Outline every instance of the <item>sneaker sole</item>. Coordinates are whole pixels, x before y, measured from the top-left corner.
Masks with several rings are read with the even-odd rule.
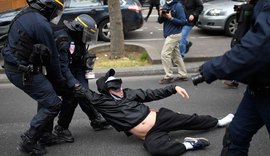
[[[65,143],[71,143],[75,141],[73,140],[72,142],[64,139],[62,137],[61,140],[59,140],[52,142],[47,143],[49,142],[42,143],[44,142],[40,142],[41,145],[46,146],[51,146],[60,144]]]
[[[97,127],[97,128],[92,127],[94,131],[97,131],[108,130],[112,128],[109,124],[108,126],[101,127]]]
[[[183,141],[189,141],[200,140],[198,139],[203,140],[204,140],[208,142],[209,142],[209,140],[205,138],[200,137],[198,138],[187,137],[183,139],[185,140]]]
[[[174,82],[178,82],[181,81],[179,82],[188,81],[190,80],[187,78],[176,78],[175,77]]]
[[[26,154],[30,154],[31,156],[44,155],[48,152],[46,150],[44,151],[46,152],[37,154],[32,151],[27,151],[26,149],[21,146],[23,146],[22,143],[19,143],[17,147],[16,148],[17,150]]]
[[[159,81],[159,84],[169,84],[174,82],[174,79],[173,79],[169,81],[164,83],[164,82]]]
[[[58,135],[58,137],[59,137],[64,141],[62,142],[73,143],[74,142],[74,138],[69,138],[63,137]]]

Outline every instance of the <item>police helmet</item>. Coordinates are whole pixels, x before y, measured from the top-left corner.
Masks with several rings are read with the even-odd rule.
[[[94,19],[88,15],[86,14],[82,14],[78,16],[72,21],[70,21],[72,22],[66,21],[62,22],[66,25],[66,27],[72,31],[79,32],[83,32],[82,41],[85,43],[92,41],[92,42],[97,40],[98,31],[96,23]]]
[[[48,15],[47,15],[49,19],[50,20],[51,20],[61,14],[62,14],[62,13],[64,9],[64,0],[26,0],[28,4],[30,7],[38,10],[42,12],[48,13]]]

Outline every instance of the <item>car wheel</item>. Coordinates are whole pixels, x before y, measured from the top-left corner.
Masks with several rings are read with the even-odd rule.
[[[4,46],[8,37],[8,35],[6,34],[2,35],[0,37],[0,54],[2,50],[2,49]]]
[[[238,22],[237,24],[236,16],[231,16],[227,21],[225,27],[225,34],[229,36],[233,36],[237,28]]]
[[[110,24],[109,19],[106,19],[102,21],[99,26],[99,38],[104,41],[109,42],[110,40],[110,35],[111,37],[110,30]]]
[[[5,22],[0,22],[0,35],[3,35],[8,33],[9,27],[11,22],[9,21],[3,21]]]

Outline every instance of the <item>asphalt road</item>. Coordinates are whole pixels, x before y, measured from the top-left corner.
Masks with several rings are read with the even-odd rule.
[[[77,108],[72,122],[70,128],[75,138],[75,142],[71,144],[64,144],[48,147],[48,156],[57,156],[61,155],[68,156],[125,156],[149,156],[142,146],[142,142],[133,136],[128,139],[123,133],[119,133],[112,129],[110,130],[95,132],[90,128],[88,119],[81,109]],[[175,111],[188,114],[196,113],[201,114],[208,114],[219,118],[235,111],[242,97],[245,87],[243,84],[237,89],[228,89],[224,87],[220,81],[218,81],[210,85],[204,84],[194,87],[190,81],[187,82],[177,83],[188,90],[190,97],[189,101],[183,100],[179,95],[174,95],[168,98],[159,101],[148,103],[149,106],[157,108],[166,107]],[[11,84],[0,84],[0,156],[22,156],[23,154],[16,150],[17,143],[20,141],[20,134],[29,128],[29,123],[36,111],[36,102],[20,90],[16,88]],[[191,51],[187,56],[192,54],[195,56],[204,54],[202,50],[207,49],[208,52],[224,51],[228,49],[230,38],[225,36],[219,32],[206,33],[195,27],[192,31],[190,38],[195,44],[192,46]],[[198,137],[205,137],[209,139],[212,144],[204,150],[194,151],[187,152],[184,156],[193,156],[197,155],[204,156],[218,156],[222,147],[222,138],[224,134],[225,128],[221,128],[210,131],[179,131],[171,133],[172,138],[176,138],[183,140],[185,136]],[[125,39],[126,42],[139,42],[151,45],[160,50],[164,41],[162,34],[162,25],[156,23],[155,9],[153,10],[152,15],[142,28],[134,32],[128,33]],[[250,156],[270,156],[269,148],[270,144],[269,136],[264,126],[254,137],[251,143]],[[124,77],[123,79],[124,83],[123,87],[151,89],[163,87],[157,83],[163,77],[162,76]],[[95,80],[90,80],[90,88],[95,88]]]
[[[62,155],[67,156],[117,156],[146,156],[150,155],[144,149],[141,141],[133,136],[127,138],[123,133],[119,133],[112,129],[110,130],[95,132],[90,128],[88,119],[82,112],[80,108],[77,108],[72,122],[70,128],[75,138],[75,142],[71,144],[64,144],[48,147],[48,156],[58,156]],[[224,87],[220,80],[210,85],[200,84],[197,88],[192,85],[191,81],[176,83],[185,88],[188,92],[190,96],[190,100],[184,100],[178,95],[174,95],[168,98],[159,101],[148,103],[150,107],[154,108],[166,107],[175,111],[188,114],[196,113],[201,114],[208,114],[219,118],[235,111],[246,87],[242,85],[237,89],[228,89]],[[20,139],[19,135],[28,129],[30,120],[36,111],[36,103],[24,93],[10,84],[0,84],[0,97],[1,101],[0,108],[0,156],[19,156],[24,155],[15,149]],[[171,133],[172,138],[176,138],[183,140],[185,136],[196,137],[205,137],[209,139],[212,144],[204,150],[194,151],[187,152],[184,156],[193,156],[197,155],[204,156],[218,156],[221,149],[222,138],[224,134],[225,128],[221,128],[208,131],[179,131]],[[129,77],[123,77],[123,87],[138,88],[146,89],[164,87],[157,82],[162,78],[161,74],[157,76]],[[270,156],[269,148],[270,144],[269,136],[264,126],[255,136],[251,143],[250,156]],[[90,87],[95,90],[95,80],[90,80]]]

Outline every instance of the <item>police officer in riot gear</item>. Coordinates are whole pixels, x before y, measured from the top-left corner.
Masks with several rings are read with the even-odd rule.
[[[57,135],[63,138],[68,142],[73,142],[74,140],[71,133],[68,129],[69,125],[71,121],[76,107],[79,104],[81,108],[87,115],[91,122],[90,124],[94,130],[100,130],[109,128],[109,126],[105,119],[91,106],[87,105],[85,99],[80,97],[84,97],[85,92],[88,87],[88,78],[94,78],[91,72],[93,68],[94,61],[96,56],[92,53],[89,53],[87,49],[89,45],[94,44],[97,40],[98,30],[95,22],[89,15],[83,14],[77,17],[72,21],[64,21],[66,28],[55,32],[56,38],[56,42],[59,48],[62,71],[63,75],[67,80],[67,85],[70,89],[65,91],[64,95],[62,96],[63,102],[62,108],[59,114],[59,119],[54,131]],[[70,92],[71,89],[74,92]]]
[[[54,120],[60,110],[62,101],[57,95],[51,84],[45,76],[43,75],[42,70],[45,66],[48,72],[52,74],[59,84],[64,83],[65,79],[61,74],[59,56],[53,36],[53,32],[49,22],[60,14],[64,7],[64,0],[27,0],[29,7],[27,7],[18,14],[11,23],[8,35],[7,44],[2,51],[4,62],[4,66],[5,72],[10,82],[23,91],[40,104],[40,107],[37,113],[33,118],[30,124],[30,129],[21,135],[21,141],[18,148],[23,152],[29,153],[35,155],[42,155],[46,153],[46,149],[37,142],[43,137],[44,129],[48,123]]]
[[[222,56],[213,59],[203,64],[200,69],[200,74],[193,77],[192,78],[195,85],[204,81],[210,83],[218,79],[236,80],[243,83],[247,84],[247,88],[233,120],[227,130],[223,140],[223,148],[221,156],[247,156],[250,144],[250,142],[257,131],[265,125],[270,135],[270,132],[270,86],[270,74],[269,70],[270,66],[270,33],[269,29],[270,25],[270,0],[252,0],[248,3],[255,5],[253,11],[250,21],[250,27],[243,37],[228,51]]]

